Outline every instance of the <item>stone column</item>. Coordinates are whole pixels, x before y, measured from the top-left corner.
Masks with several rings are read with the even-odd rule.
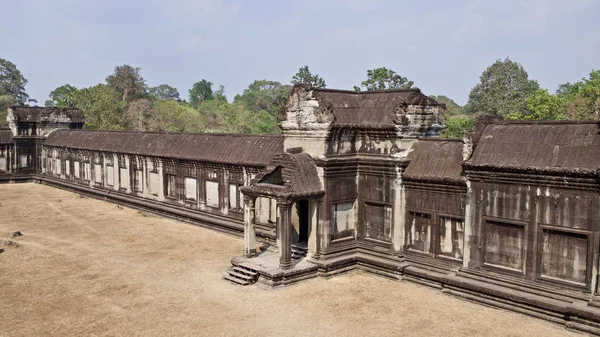
[[[473,242],[472,241],[475,236],[473,235],[474,229],[473,227],[475,218],[475,214],[476,200],[474,200],[474,196],[471,187],[471,182],[468,176],[466,181],[467,189],[465,204],[465,219],[464,228],[463,259],[463,268],[469,268],[470,263],[471,259],[471,249],[477,249],[477,243]]]
[[[252,257],[256,255],[255,215],[255,202],[256,198],[244,195],[244,256],[248,257]]]
[[[289,200],[285,199],[286,200],[278,200],[278,204],[280,212],[280,218],[278,232],[281,233],[277,236],[280,238],[279,254],[280,252],[280,269],[289,269],[293,268],[293,265],[291,259],[292,231],[291,216],[293,202]]]
[[[314,240],[314,251],[311,257],[314,259],[319,259],[323,250],[322,246],[323,236],[323,231],[322,224],[323,222],[321,218],[323,200],[320,198],[314,201],[315,213],[313,218],[314,224],[312,227],[314,234],[311,231],[311,240]],[[311,246],[309,241],[309,247]]]

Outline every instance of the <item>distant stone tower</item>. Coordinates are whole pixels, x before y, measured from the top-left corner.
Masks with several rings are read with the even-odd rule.
[[[367,152],[394,155],[403,147],[399,144],[422,137],[438,137],[444,126],[444,114],[445,106],[425,95],[418,89],[409,89],[359,92],[327,89],[317,89],[305,84],[299,84],[292,88],[288,104],[280,110],[279,119],[281,132],[285,139],[284,148],[302,147],[304,151],[315,157],[354,152]]]
[[[7,110],[7,120],[10,130],[12,131],[14,146],[10,164],[10,169],[13,175],[25,175],[38,173],[41,168],[41,144],[48,134],[57,129],[79,129],[83,128],[84,122],[84,115],[82,110],[73,108],[63,108],[27,107],[15,106]]]

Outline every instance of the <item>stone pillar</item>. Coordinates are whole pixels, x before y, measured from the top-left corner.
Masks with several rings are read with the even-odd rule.
[[[244,195],[244,256],[248,257],[252,257],[256,255],[255,215],[255,202],[256,198]]]
[[[473,227],[474,223],[476,202],[473,198],[473,193],[471,187],[471,182],[468,176],[466,181],[467,189],[465,204],[465,220],[464,229],[463,260],[463,268],[469,268],[470,263],[471,259],[471,251],[472,247],[477,250],[476,244],[472,241],[475,236],[473,235],[474,229]]]
[[[309,248],[314,246],[314,250],[312,253],[311,258],[315,259],[319,259],[323,250],[322,248],[323,234],[322,221],[321,217],[323,200],[320,198],[314,201],[314,207],[315,207],[313,219],[314,222],[310,236],[310,240],[314,240],[314,245],[311,245],[311,242],[309,242]]]
[[[279,248],[280,258],[280,269],[288,269],[293,268],[293,265],[291,259],[292,231],[291,216],[293,201],[287,200],[278,200],[278,204],[280,212],[280,218],[278,232],[279,232],[280,244]]]
[[[397,168],[397,176],[394,182],[395,191],[394,210],[394,221],[392,229],[392,254],[396,255],[400,255],[403,253],[407,243],[405,238],[406,222],[406,216],[405,205],[406,207],[405,191],[401,176],[403,169],[401,168]]]

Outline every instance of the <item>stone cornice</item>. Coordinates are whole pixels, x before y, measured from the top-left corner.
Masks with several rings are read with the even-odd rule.
[[[522,185],[543,186],[569,189],[595,191],[600,191],[600,182],[597,175],[583,176],[578,176],[563,174],[546,174],[531,172],[517,172],[473,170],[467,169],[465,172],[468,181],[475,182],[496,183]]]
[[[522,167],[512,167],[492,165],[476,165],[469,162],[463,162],[462,164],[465,170],[473,172],[477,171],[498,174],[504,173],[509,174],[519,174],[530,175],[532,174],[548,176],[572,177],[579,178],[596,178],[600,177],[600,170],[594,170],[578,169],[578,170],[559,168],[544,168]]]
[[[428,180],[411,180],[403,179],[403,184],[405,188],[415,190],[423,190],[435,192],[440,192],[465,195],[467,191],[467,187],[465,182],[455,182]]]

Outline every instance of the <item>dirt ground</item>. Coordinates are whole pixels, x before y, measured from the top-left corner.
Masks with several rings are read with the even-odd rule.
[[[184,223],[145,214],[138,211],[37,184],[0,185],[0,246],[6,250],[0,256],[0,336],[344,336],[581,336],[556,325],[522,315],[487,307],[445,295],[436,290],[414,284],[390,280],[366,273],[356,272],[330,278],[318,278],[284,289],[264,289],[256,285],[247,287],[238,286],[221,279],[221,273],[228,267],[230,259],[244,250],[242,239]],[[10,233],[19,230],[24,236],[11,238]],[[19,246],[7,246],[5,240],[13,240]]]

